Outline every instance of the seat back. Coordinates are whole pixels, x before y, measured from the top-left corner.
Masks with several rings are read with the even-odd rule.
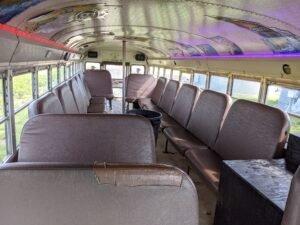
[[[126,100],[130,102],[131,102],[136,99],[141,98],[145,98],[150,97],[156,85],[156,81],[154,77],[150,75],[132,74],[130,74],[126,79]]]
[[[187,123],[188,123],[193,106],[198,92],[198,88],[195,86],[189,84],[185,84],[183,85],[182,85],[178,93],[174,102],[174,104],[171,111],[170,116],[174,118],[181,126],[186,127]]]
[[[199,97],[191,114],[191,116],[187,126],[187,128],[191,133],[205,144],[211,148],[215,142],[221,126],[224,117],[228,110],[231,103],[231,99],[228,95],[213,91],[209,90],[205,90],[201,92]]]
[[[63,83],[65,84],[61,85],[54,90],[55,93],[58,97],[62,105],[64,112],[70,114],[74,114],[78,113],[78,109],[72,92],[70,88],[67,84]]]
[[[214,149],[224,160],[247,159],[271,159],[282,155],[283,150],[289,129],[289,120],[287,114],[280,110],[266,105],[244,100],[237,100],[231,107],[225,120],[215,145]]]
[[[83,96],[79,86],[75,78],[75,77],[73,78],[67,82],[67,83],[70,88],[72,92],[79,112],[80,113],[84,114],[87,113],[87,103],[84,98],[84,96]]]
[[[91,98],[91,94],[88,87],[87,86],[84,81],[84,79],[83,81],[80,75],[76,76],[75,78],[82,93],[82,95],[83,95],[87,105],[91,104],[90,103]]]
[[[0,168],[0,197],[4,204],[0,204],[1,224],[44,225],[62,224],[67,225],[86,225],[99,224],[114,225],[118,224],[127,225],[148,225],[153,224],[176,225],[199,225],[199,218],[198,197],[194,184],[186,174],[177,168],[163,165],[89,165],[85,166],[41,165],[20,165],[6,164]]]
[[[174,80],[170,80],[166,86],[166,87],[161,98],[160,103],[159,101],[159,106],[164,112],[169,113],[170,113],[179,87],[179,82]]]
[[[157,105],[158,105],[161,99],[163,93],[165,89],[167,83],[167,79],[163,77],[160,77],[157,82],[156,86],[153,91],[151,97],[152,102]]]
[[[289,194],[287,201],[286,207],[284,212],[283,219],[281,225],[299,225],[300,223],[300,167],[297,172],[295,174],[292,181]]]
[[[35,117],[27,122],[23,129],[20,142],[20,149],[18,159],[19,162],[67,162],[80,163],[107,162],[144,163],[152,163],[156,161],[153,130],[150,121],[142,117],[129,115],[98,115],[94,114],[90,115],[79,115],[43,115]]]
[[[58,97],[53,93],[49,93],[47,94],[41,98],[34,101],[29,105],[29,116],[30,118],[37,115],[42,114],[54,114],[52,113],[59,114],[63,114],[64,112],[62,105]]]
[[[88,70],[84,72],[84,80],[89,88],[90,92],[93,97],[109,97],[113,95],[112,80],[112,78],[110,72],[106,70]]]

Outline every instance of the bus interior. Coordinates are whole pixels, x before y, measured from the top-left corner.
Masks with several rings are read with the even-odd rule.
[[[300,225],[300,114],[300,0],[84,0],[1,0],[0,6],[0,126],[0,224],[7,225],[231,225]]]

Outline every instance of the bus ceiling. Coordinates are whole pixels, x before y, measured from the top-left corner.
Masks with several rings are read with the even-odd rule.
[[[80,55],[84,56],[88,50],[114,50],[122,52],[122,40],[128,41],[127,50],[145,53],[152,62],[170,61],[168,62],[188,60],[250,60],[254,59],[273,60],[298,60],[300,56],[300,22],[299,18],[300,4],[295,0],[262,0],[258,1],[238,0],[208,0],[204,1],[196,0],[112,0],[108,1],[94,0],[83,1],[59,0],[26,0],[22,1],[0,1],[0,23],[1,63],[13,62],[63,59],[65,54],[69,53],[78,59]]]

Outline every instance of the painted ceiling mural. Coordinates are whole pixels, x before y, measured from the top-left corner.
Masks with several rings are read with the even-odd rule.
[[[83,51],[96,46],[100,46],[104,43],[113,45],[124,37],[138,49],[152,52],[154,56],[179,57],[217,56],[279,54],[300,54],[300,30],[298,26],[300,5],[296,0],[286,0],[284,4],[280,4],[280,0],[255,0],[251,1],[241,0],[224,0],[221,5],[217,0],[202,1],[198,0],[181,1],[177,0],[112,0],[108,1],[94,0],[79,1],[69,0],[2,0],[0,4],[0,23],[15,24],[22,29],[39,34],[56,41],[62,42]],[[286,8],[290,9],[290,15],[279,11]],[[262,8],[267,2],[271,7]],[[26,14],[30,8],[30,13]],[[26,16],[22,17],[25,12]]]

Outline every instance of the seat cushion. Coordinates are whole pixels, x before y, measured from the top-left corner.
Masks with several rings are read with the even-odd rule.
[[[178,125],[176,126],[174,126],[165,128],[163,132],[168,139],[180,153],[184,155],[187,150],[194,148],[208,148],[208,147],[192,135],[192,134],[182,127]]]
[[[194,169],[196,169],[205,179],[211,186],[216,192],[218,189],[219,182],[220,176],[220,171],[222,160],[215,152],[209,149],[203,148],[194,148],[189,150],[184,154]]]
[[[161,125],[160,124],[161,129],[166,129],[164,128],[175,126],[179,126],[179,124],[171,117],[167,114],[163,112],[162,114]]]

